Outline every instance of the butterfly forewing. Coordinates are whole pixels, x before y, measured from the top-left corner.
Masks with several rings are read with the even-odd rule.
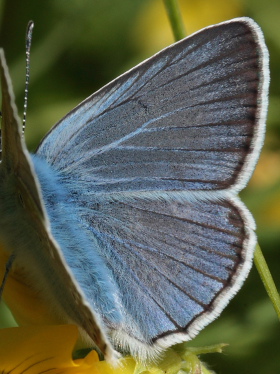
[[[82,182],[86,182],[89,190],[97,194],[109,194],[118,192],[141,191],[175,191],[219,190],[228,188],[239,182],[244,183],[249,177],[256,160],[251,157],[256,141],[261,144],[263,136],[263,119],[260,110],[262,103],[264,53],[260,46],[258,30],[252,22],[237,21],[222,24],[217,27],[208,28],[164,50],[152,58],[114,81],[86,100],[62,120],[51,132],[39,147],[38,154],[43,156],[56,169],[69,174],[73,173]]]

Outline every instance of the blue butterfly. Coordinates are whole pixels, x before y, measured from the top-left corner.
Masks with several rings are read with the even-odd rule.
[[[206,28],[163,50],[113,81],[85,100],[57,123],[41,142],[35,154],[29,154],[23,141],[9,77],[2,50],[1,59],[3,104],[2,143],[2,161],[0,167],[0,240],[15,258],[15,265],[24,270],[42,297],[49,301],[51,313],[56,314],[62,322],[78,324],[84,339],[95,345],[107,356],[115,349],[129,352],[142,360],[153,357],[159,352],[173,344],[191,339],[205,326],[217,317],[240,288],[249,272],[256,242],[254,219],[236,194],[247,184],[257,162],[264,137],[269,78],[268,55],[261,29],[249,18],[239,18]]]

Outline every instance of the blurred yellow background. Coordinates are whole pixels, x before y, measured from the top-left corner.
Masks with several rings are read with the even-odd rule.
[[[128,69],[171,43],[173,39],[165,9],[161,0],[60,0],[28,1],[12,0],[0,1],[0,46],[4,48],[10,69],[15,90],[19,112],[22,113],[25,76],[25,31],[27,23],[31,18],[35,23],[34,34],[31,55],[31,72],[26,136],[30,151],[35,150],[40,140],[51,126],[82,100],[106,83]],[[253,214],[257,223],[257,231],[260,244],[279,289],[280,289],[280,25],[279,21],[280,9],[280,1],[268,0],[211,0],[181,0],[180,3],[184,18],[186,30],[189,34],[205,26],[239,16],[249,16],[258,22],[264,33],[270,54],[271,83],[270,90],[270,101],[265,144],[256,170],[246,190],[240,195]],[[217,373],[236,374],[275,374],[280,373],[280,324],[254,267],[242,289],[218,319],[203,330],[191,344],[196,345],[206,345],[223,342],[229,344],[225,354],[204,358]],[[1,315],[1,326],[7,326],[13,323],[5,309]]]

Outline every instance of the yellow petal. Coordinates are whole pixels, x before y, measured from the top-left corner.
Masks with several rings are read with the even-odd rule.
[[[21,373],[28,374],[35,374],[42,373],[46,371],[52,374],[64,372],[71,373],[73,368],[78,369],[84,364],[78,365],[72,360],[72,351],[78,336],[78,330],[76,326],[70,325],[61,325],[59,326],[45,326],[19,327],[3,329],[0,330],[0,372],[17,374]],[[78,373],[83,373],[83,371],[75,371]]]
[[[72,325],[56,325],[54,326],[29,326],[10,328],[0,330],[0,373],[25,374],[36,374],[40,373],[57,374],[63,373],[68,374],[132,374],[135,366],[135,361],[130,357],[121,359],[118,366],[114,367],[109,364],[105,361],[99,361],[97,353],[92,350],[84,359],[72,360],[72,354],[78,335],[78,330],[76,326]]]

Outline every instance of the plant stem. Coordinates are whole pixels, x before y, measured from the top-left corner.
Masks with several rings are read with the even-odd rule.
[[[269,269],[262,252],[260,246],[257,244],[254,257],[254,262],[266,290],[277,314],[279,319],[280,319],[280,297],[273,279]]]
[[[178,0],[163,0],[169,19],[174,36],[175,40],[177,41],[185,37],[186,35],[185,29],[182,18],[178,3]]]

